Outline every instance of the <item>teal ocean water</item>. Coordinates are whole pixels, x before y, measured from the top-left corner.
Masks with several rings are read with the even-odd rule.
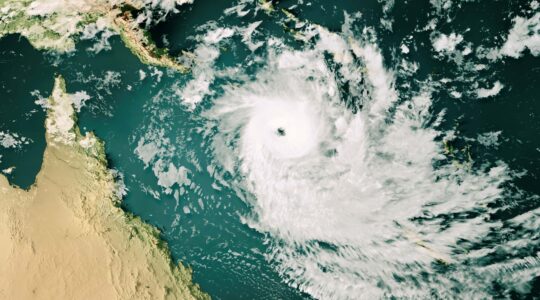
[[[44,148],[44,109],[35,102],[51,93],[55,73],[65,76],[68,92],[88,96],[77,117],[82,131],[94,131],[105,143],[110,166],[117,172],[124,208],[159,228],[175,259],[193,268],[194,280],[215,299],[312,299],[409,298],[514,298],[533,299],[540,294],[540,43],[540,13],[537,1],[374,1],[276,1],[274,11],[264,11],[256,1],[197,1],[149,28],[153,39],[193,66],[189,75],[144,65],[114,36],[108,39],[108,49],[96,53],[92,48],[101,39],[79,41],[76,52],[60,55],[36,50],[23,38],[14,34],[0,39],[0,170],[16,167],[6,174],[12,184],[28,189],[39,170]]]

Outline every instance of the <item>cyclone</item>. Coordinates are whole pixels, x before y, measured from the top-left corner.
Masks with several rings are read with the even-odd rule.
[[[253,80],[227,86],[223,94],[204,115],[216,129],[212,137],[215,157],[226,173],[234,175],[238,194],[253,207],[253,214],[244,217],[246,224],[267,235],[272,250],[266,256],[288,283],[317,298],[330,299],[352,299],[389,296],[408,297],[428,297],[434,288],[456,285],[455,278],[464,278],[471,285],[460,293],[483,292],[475,270],[457,267],[447,274],[439,274],[433,269],[433,265],[449,266],[462,257],[454,251],[458,240],[465,238],[475,239],[494,227],[481,218],[466,218],[449,222],[445,216],[475,211],[496,200],[502,192],[501,184],[508,179],[506,166],[501,164],[480,172],[473,172],[444,163],[443,146],[438,141],[445,133],[437,130],[437,124],[444,116],[444,112],[433,112],[430,83],[411,96],[400,95],[394,87],[394,72],[385,68],[383,57],[377,45],[346,33],[332,33],[322,27],[316,27],[318,42],[301,50],[289,48],[278,43],[270,47],[266,66]],[[413,274],[420,273],[430,274],[425,280],[417,280]],[[445,289],[441,295],[448,297],[456,296],[451,289]],[[344,86],[348,87],[349,98],[343,97]]]

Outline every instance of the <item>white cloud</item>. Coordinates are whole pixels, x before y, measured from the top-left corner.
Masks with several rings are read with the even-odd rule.
[[[214,80],[216,75],[213,67],[216,60],[220,54],[219,43],[235,34],[235,30],[227,28],[217,28],[210,31],[205,35],[196,37],[202,42],[194,50],[192,59],[193,63],[192,73],[193,77],[184,87],[178,88],[175,92],[181,99],[181,101],[191,109],[194,109],[198,103],[202,101],[204,97],[211,94],[210,86]]]
[[[536,13],[535,15],[528,19],[521,17],[514,18],[513,22],[513,26],[509,32],[505,42],[499,52],[500,56],[509,56],[514,58],[518,58],[522,55],[523,51],[527,48],[531,51],[532,55],[536,56],[540,55],[540,13]]]
[[[232,29],[228,28],[216,28],[218,29],[208,32],[207,34],[204,38],[204,42],[211,44],[214,44],[219,42],[223,39],[231,37],[236,32]]]
[[[478,134],[477,141],[481,144],[487,147],[495,147],[499,145],[500,143],[499,139],[502,132],[503,131],[498,131],[496,132],[489,132],[481,134]]]
[[[481,88],[477,89],[476,92],[478,98],[486,98],[494,96],[498,94],[504,87],[504,86],[501,82],[497,81],[496,81],[493,86],[493,87],[489,89]]]
[[[463,36],[459,34],[453,33],[449,35],[441,34],[432,41],[435,51],[440,52],[452,52],[456,50],[456,46],[463,41]]]
[[[410,51],[409,46],[408,48],[405,44],[401,44],[400,48],[402,53],[404,54],[408,54]]]
[[[145,165],[146,168],[152,160],[159,154],[161,150],[159,145],[153,142],[151,142],[145,143],[145,139],[143,138],[139,140],[138,145],[135,150],[135,152]]]
[[[147,75],[145,74],[147,73],[142,70],[139,70],[139,80],[141,81],[145,79]]]
[[[188,186],[191,184],[191,180],[188,178],[189,170],[183,166],[176,167],[173,163],[169,162],[168,164],[160,158],[154,165],[152,169],[154,173],[158,179],[158,185],[162,186],[165,190],[166,194],[172,194],[172,188],[176,183],[179,187],[184,185]]]
[[[84,107],[86,101],[90,99],[91,98],[87,93],[86,91],[79,91],[72,94],[71,95],[71,99],[74,106],[78,113],[79,111],[80,113],[81,108]]]
[[[4,132],[0,131],[0,146],[4,148],[12,148],[14,149],[19,148],[23,145],[30,144],[31,140],[16,133]]]
[[[176,7],[185,4],[189,4],[193,3],[193,0],[144,0],[145,3],[153,8],[159,8],[168,12],[177,12],[177,11]]]

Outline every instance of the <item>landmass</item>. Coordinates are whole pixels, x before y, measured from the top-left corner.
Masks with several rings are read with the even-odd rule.
[[[126,46],[145,64],[168,68],[186,73],[189,69],[170,56],[167,48],[158,48],[145,29],[141,27],[141,20],[134,19],[133,14],[142,14],[147,6],[154,2],[147,0],[0,0],[0,38],[8,34],[19,34],[27,38],[35,48],[62,52],[74,51],[76,42],[84,32],[95,34],[104,30],[112,30],[119,33]],[[175,6],[193,2],[192,0],[175,0],[167,2]]]
[[[114,22],[115,26],[126,46],[145,64],[173,69],[184,73],[190,69],[169,56],[167,48],[159,48],[154,42],[147,32],[142,29],[134,22],[132,14],[129,10],[114,18]]]
[[[46,136],[47,144],[41,169],[33,186],[27,191],[11,186],[4,176],[0,175],[0,283],[0,299],[209,299],[208,295],[201,291],[200,287],[192,282],[190,269],[172,262],[166,244],[160,239],[158,230],[121,209],[113,175],[107,167],[103,143],[91,132],[83,136],[78,129],[71,97],[65,90],[63,77],[56,77],[52,95],[49,99],[46,123]]]

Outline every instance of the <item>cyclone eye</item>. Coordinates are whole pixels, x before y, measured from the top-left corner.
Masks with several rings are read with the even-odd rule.
[[[280,127],[279,127],[276,132],[277,135],[280,136],[285,136],[286,133],[284,128]]]

